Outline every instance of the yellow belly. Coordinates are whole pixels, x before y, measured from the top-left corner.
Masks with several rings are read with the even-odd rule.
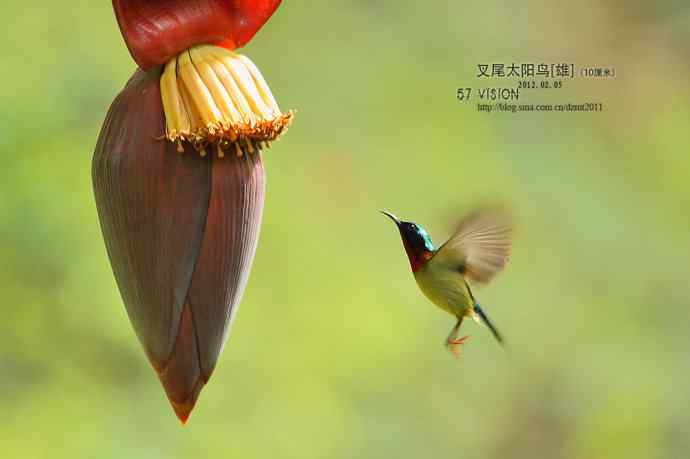
[[[462,275],[456,271],[448,270],[434,264],[433,260],[415,273],[415,278],[421,290],[430,301],[442,309],[453,315],[460,317],[471,314],[474,306],[472,298],[468,287]]]

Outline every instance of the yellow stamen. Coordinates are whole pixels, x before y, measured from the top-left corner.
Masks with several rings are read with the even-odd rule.
[[[232,122],[237,122],[241,119],[239,113],[235,107],[231,98],[215,71],[208,59],[204,59],[204,56],[196,49],[191,49],[190,52],[192,61],[199,72],[200,76],[212,95],[214,104],[217,106],[221,113],[223,120],[229,120]]]
[[[186,112],[183,106],[183,101],[179,93],[176,75],[176,58],[166,64],[164,73],[161,78],[161,92],[169,94],[169,97],[163,97],[162,100],[166,116],[167,132],[168,136],[190,135],[190,122]]]
[[[184,52],[179,56],[177,70],[183,84],[187,90],[187,94],[191,95],[191,101],[200,117],[202,124],[208,129],[213,129],[220,124],[222,116],[220,111],[214,102],[211,94],[191,60],[190,52]]]
[[[251,154],[265,147],[287,130],[293,116],[292,112],[283,114],[259,70],[248,58],[219,47],[208,45],[200,45],[185,51],[167,63],[161,77],[160,88],[166,120],[166,138],[178,144],[178,151],[184,151],[183,142],[189,142],[205,157],[205,145],[216,145],[218,157],[224,157],[224,149],[234,145],[236,154],[240,156],[245,153]]]
[[[255,84],[258,89],[265,104],[273,110],[275,114],[280,114],[280,110],[274,97],[263,77],[254,63],[249,60],[246,56],[238,55],[239,58],[251,75]]]

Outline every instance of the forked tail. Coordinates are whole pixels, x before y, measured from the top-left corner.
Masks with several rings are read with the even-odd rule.
[[[492,323],[488,317],[481,308],[477,302],[474,307],[475,313],[479,316],[481,320],[490,330],[498,342],[502,345],[504,345],[504,341],[502,336],[500,333]]]

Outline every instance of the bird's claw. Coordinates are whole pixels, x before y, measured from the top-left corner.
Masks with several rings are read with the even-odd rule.
[[[460,355],[460,346],[466,342],[470,338],[469,334],[468,336],[461,337],[456,339],[448,340],[446,344],[448,348],[453,354],[458,359]]]

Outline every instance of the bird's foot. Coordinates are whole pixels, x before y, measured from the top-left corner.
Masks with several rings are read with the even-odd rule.
[[[468,336],[461,337],[456,339],[447,340],[446,344],[450,352],[452,352],[455,357],[459,359],[460,353],[460,346],[466,342],[470,338],[469,334]]]

